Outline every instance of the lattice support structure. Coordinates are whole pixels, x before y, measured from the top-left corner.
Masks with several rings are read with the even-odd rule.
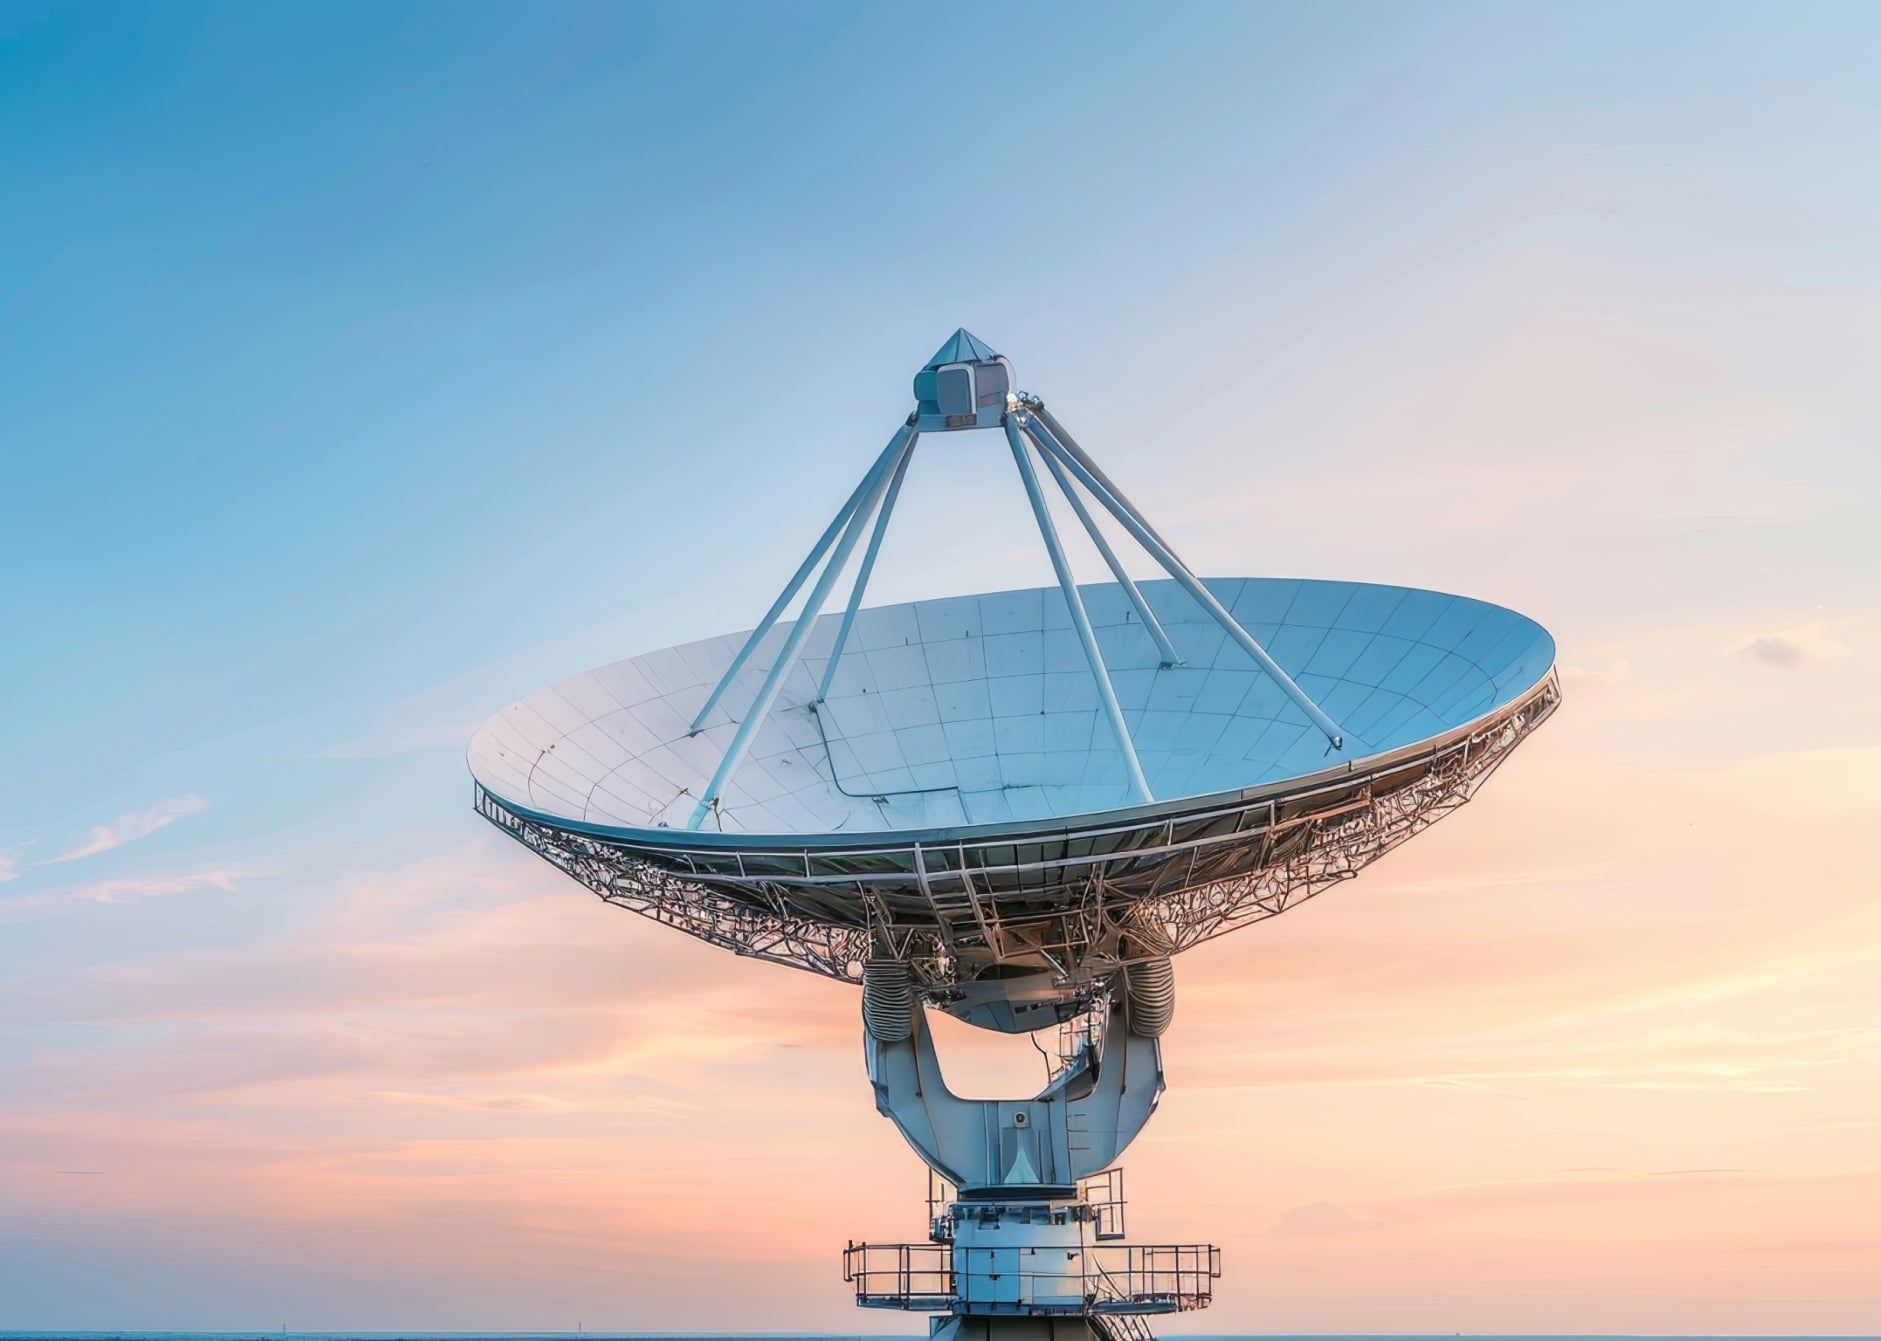
[[[1047,828],[1033,838],[924,843],[918,834],[900,843],[705,852],[621,841],[523,815],[479,788],[475,805],[484,818],[610,902],[736,953],[856,983],[871,953],[906,959],[921,990],[933,1000],[998,964],[1037,963],[1093,985],[1125,964],[1168,955],[1282,911],[1344,880],[1460,806],[1554,709],[1560,692],[1552,674],[1532,694],[1487,720],[1415,754],[1302,787],[1100,829]]]
[[[840,979],[860,981],[847,967],[862,962],[868,955],[869,937],[866,927],[841,925],[792,915],[786,905],[768,909],[718,892],[609,843],[518,816],[479,788],[476,807],[491,823],[608,902],[735,953]]]

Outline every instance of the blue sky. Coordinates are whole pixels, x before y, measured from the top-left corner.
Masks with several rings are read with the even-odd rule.
[[[1161,410],[1102,371],[1129,360],[1134,387],[1166,382],[1183,398],[1223,371],[1284,373],[1284,351],[1246,339],[1345,286],[1417,269],[1429,244],[1486,248],[1542,233],[1671,269],[1774,267],[1773,279],[1807,285],[1877,279],[1873,249],[1841,212],[1874,210],[1873,169],[1851,150],[1874,128],[1868,12],[1819,8],[1812,23],[1754,8],[1193,7],[1151,19],[1116,6],[958,8],[948,20],[893,6],[564,7],[547,16],[494,6],[116,7],[107,22],[81,8],[13,5],[0,71],[0,170],[17,190],[0,226],[0,361],[9,461],[5,617],[25,631],[0,685],[15,704],[8,748],[37,760],[3,797],[7,819],[33,831],[112,803],[98,787],[185,786],[165,762],[228,741],[213,765],[250,793],[343,792],[342,770],[243,770],[241,753],[294,748],[395,698],[680,586],[702,632],[748,619],[768,567],[800,541],[897,414],[910,367],[961,321],[1018,355],[1022,376],[1141,435]],[[1761,204],[1776,227],[1823,226],[1777,249],[1728,213]],[[1710,195],[1721,215],[1716,233],[1691,227]]]
[[[1872,363],[1881,275],[1881,115],[1873,6],[1143,5],[62,5],[0,4],[0,852],[0,993],[14,1024],[0,1041],[0,1110],[59,1112],[32,1068],[164,1056],[190,1028],[112,1017],[115,974],[294,935],[357,877],[482,852],[461,747],[478,720],[548,680],[631,652],[747,626],[906,410],[912,372],[960,324],[1004,352],[1202,568],[1440,585],[1516,605],[1550,625],[1583,685],[1638,699],[1584,719],[1577,747],[1618,767],[1730,766],[1757,752],[1874,745],[1874,712],[1854,700],[1881,565]],[[1049,580],[998,445],[946,441],[916,466],[877,589],[882,600]],[[1717,668],[1757,679],[1707,698]],[[156,1322],[201,1322],[182,1299]]]

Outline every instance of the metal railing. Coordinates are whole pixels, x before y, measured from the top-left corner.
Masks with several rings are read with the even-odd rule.
[[[1092,1320],[1097,1324],[1092,1328],[1093,1333],[1103,1341],[1158,1341],[1153,1331],[1140,1314],[1100,1314]]]
[[[844,1280],[854,1284],[858,1306],[937,1311],[950,1309],[955,1301],[955,1278],[951,1243],[858,1244],[851,1241],[844,1253]]]
[[[1099,1241],[1117,1240],[1125,1236],[1125,1201],[1122,1168],[1114,1166],[1081,1180],[1078,1193],[1090,1210],[1093,1237]]]
[[[914,1310],[1013,1314],[1164,1313],[1204,1308],[1212,1301],[1213,1282],[1220,1277],[1220,1252],[1214,1245],[1087,1245],[1075,1248],[959,1248],[945,1243],[859,1244],[851,1242],[844,1255],[844,1281],[854,1284],[856,1301],[860,1306]]]
[[[959,1194],[956,1186],[942,1175],[930,1168],[928,1172],[927,1205],[930,1240],[935,1243],[951,1243],[954,1237],[954,1225],[951,1209]]]

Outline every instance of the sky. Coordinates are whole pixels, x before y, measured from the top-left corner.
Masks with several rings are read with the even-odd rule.
[[[720,953],[600,903],[473,816],[463,746],[483,717],[567,673],[751,624],[909,407],[908,378],[958,325],[999,348],[1202,573],[1348,578],[1454,590],[1521,609],[1556,636],[1566,703],[1469,806],[1333,893],[1182,957],[1163,1108],[1127,1156],[1133,1239],[1223,1245],[1216,1307],[1163,1325],[1177,1332],[1881,1332],[1881,884],[1869,840],[1881,821],[1881,157],[1880,10],[1864,5],[734,5],[0,4],[0,1326],[18,1328],[636,1328],[918,1331],[920,1319],[854,1311],[839,1275],[846,1240],[921,1238],[923,1170],[870,1102],[852,989]],[[871,593],[882,603],[1052,580],[998,435],[959,434],[916,458]],[[995,1093],[1035,1079],[1029,1046],[942,1026],[944,1057],[962,1089]]]

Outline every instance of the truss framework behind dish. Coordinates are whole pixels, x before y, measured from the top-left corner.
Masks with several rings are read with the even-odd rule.
[[[1091,982],[1126,963],[1173,953],[1279,912],[1343,880],[1462,804],[1559,702],[1558,680],[1552,673],[1528,695],[1423,754],[1306,789],[1125,825],[981,842],[925,843],[832,852],[801,848],[762,852],[649,851],[644,845],[561,827],[518,813],[479,787],[476,808],[494,825],[600,895],[603,899],[735,953],[854,982],[865,960],[885,953],[908,963],[924,990],[942,990],[1001,962],[1055,964],[1068,979]]]

